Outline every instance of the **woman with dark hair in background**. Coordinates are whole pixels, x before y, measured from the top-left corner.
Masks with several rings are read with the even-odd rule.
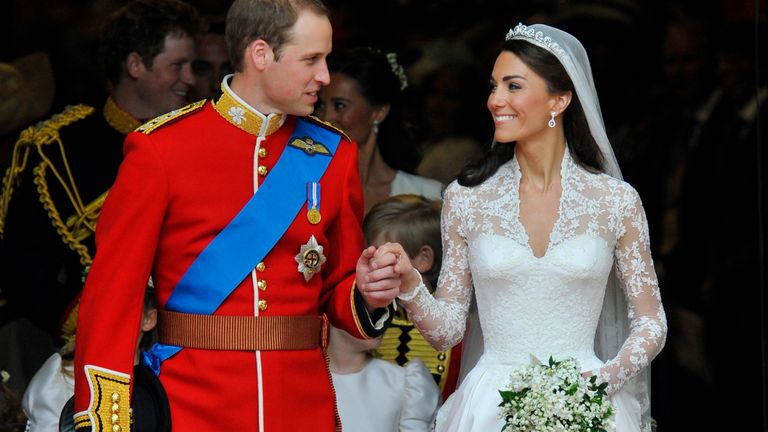
[[[365,211],[389,196],[407,193],[418,194],[432,199],[441,198],[442,184],[435,180],[411,174],[419,162],[417,147],[410,125],[402,118],[403,91],[407,88],[407,79],[403,70],[392,53],[387,54],[371,48],[354,48],[329,55],[328,65],[331,76],[331,83],[319,90],[315,113],[318,117],[341,128],[358,144],[360,178],[363,187]]]

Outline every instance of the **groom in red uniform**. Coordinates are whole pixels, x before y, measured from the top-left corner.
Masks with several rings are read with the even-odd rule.
[[[326,7],[318,0],[235,0],[227,15],[227,42],[236,73],[224,79],[219,100],[198,102],[147,122],[125,140],[125,159],[105,204],[97,229],[97,253],[81,300],[75,361],[75,425],[78,431],[129,431],[131,420],[133,354],[140,325],[143,291],[151,274],[159,306],[158,341],[143,359],[158,375],[168,399],[173,431],[331,431],[340,429],[325,353],[327,321],[363,339],[380,336],[392,316],[392,303],[399,285],[390,256],[374,256],[373,248],[364,250],[361,226],[363,204],[357,167],[357,147],[340,131],[310,117],[320,87],[330,82],[325,60],[331,49],[331,27]]]

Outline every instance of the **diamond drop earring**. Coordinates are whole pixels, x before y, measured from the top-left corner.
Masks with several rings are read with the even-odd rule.
[[[551,117],[547,124],[548,124],[548,127],[553,128],[554,128],[556,124],[555,120],[556,112],[551,112]]]

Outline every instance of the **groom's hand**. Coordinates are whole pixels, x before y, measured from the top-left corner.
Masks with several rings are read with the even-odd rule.
[[[401,279],[400,274],[396,271],[399,257],[389,249],[376,248],[371,246],[363,251],[357,263],[356,272],[357,288],[363,296],[369,311],[387,306],[392,303],[400,291]]]

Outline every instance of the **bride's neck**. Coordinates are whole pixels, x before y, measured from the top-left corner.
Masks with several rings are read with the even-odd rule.
[[[553,184],[560,181],[560,169],[565,151],[565,140],[562,138],[558,140],[536,140],[521,142],[517,142],[515,149],[515,155],[518,161],[522,175],[522,181],[543,191],[549,190]]]

